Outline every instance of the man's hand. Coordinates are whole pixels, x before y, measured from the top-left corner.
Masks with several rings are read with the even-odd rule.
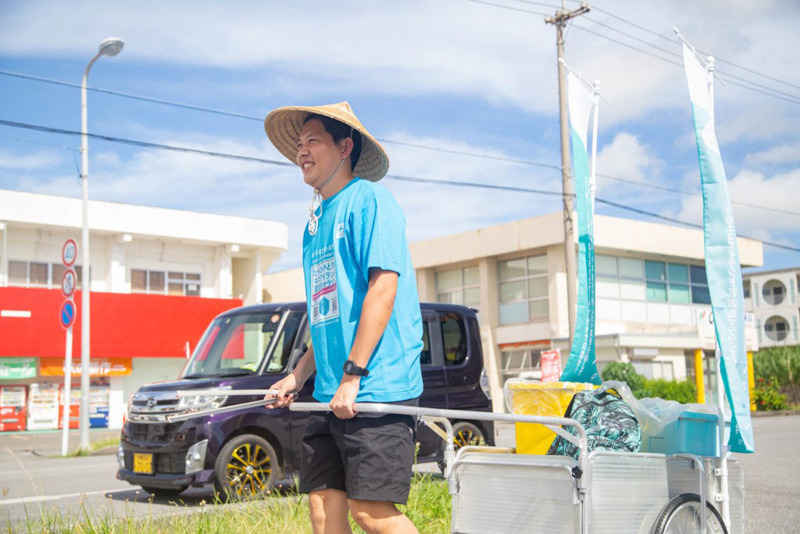
[[[340,384],[330,404],[331,409],[336,416],[341,419],[348,419],[352,418],[356,415],[355,402],[360,386],[360,377],[352,375],[344,375]]]
[[[297,379],[293,373],[290,373],[289,375],[274,384],[271,389],[279,390],[277,394],[269,394],[265,395],[264,400],[269,400],[277,398],[276,404],[266,404],[267,408],[272,409],[278,407],[278,408],[288,406],[295,398],[294,392],[298,389]]]

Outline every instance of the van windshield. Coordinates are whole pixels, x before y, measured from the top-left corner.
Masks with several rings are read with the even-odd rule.
[[[264,312],[231,315],[215,319],[205,333],[201,341],[183,371],[181,378],[221,377],[226,376],[242,376],[256,373],[263,369],[262,373],[277,373],[284,370],[291,355],[303,314],[294,312]]]

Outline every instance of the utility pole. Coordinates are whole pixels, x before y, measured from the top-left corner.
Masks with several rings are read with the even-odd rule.
[[[576,319],[577,291],[577,262],[574,237],[573,190],[569,151],[570,141],[568,118],[565,68],[562,62],[564,41],[563,30],[569,20],[589,12],[591,7],[586,2],[582,2],[579,8],[573,11],[567,11],[562,0],[562,10],[557,10],[554,16],[545,18],[545,22],[556,26],[557,32],[557,55],[560,121],[562,172],[562,186],[564,229],[564,236],[567,283],[567,300],[569,324],[569,337],[571,342],[574,338]]]

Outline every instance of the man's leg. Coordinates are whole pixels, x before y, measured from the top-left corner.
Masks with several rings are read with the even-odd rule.
[[[352,532],[348,521],[348,505],[346,495],[343,491],[332,489],[324,489],[326,490],[312,491],[309,496],[310,517],[314,534],[349,534]]]
[[[353,499],[347,500],[351,514],[358,525],[368,534],[379,534],[383,533],[400,534],[418,534],[418,531],[410,520],[398,510],[393,502],[387,501],[373,501]]]
[[[314,415],[309,417],[303,442],[302,457],[299,488],[300,492],[309,494],[310,519],[315,534],[331,534],[350,533],[347,500],[345,491],[345,475],[341,456],[334,440],[330,433],[329,426],[332,414]]]

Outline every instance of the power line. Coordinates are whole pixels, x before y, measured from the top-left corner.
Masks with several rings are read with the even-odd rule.
[[[238,156],[222,153],[154,143],[128,139],[91,133],[87,133],[88,137],[114,142],[147,148],[161,149],[236,159],[291,167],[291,163],[247,156]],[[507,158],[428,147],[429,149],[475,157],[494,159],[515,163],[548,168],[560,171],[561,167],[555,165],[510,158]],[[690,196],[701,196],[700,194],[692,192],[598,173],[598,177],[619,181],[642,187],[665,191]],[[48,133],[67,135],[82,135],[78,131],[21,123],[0,119],[0,125],[28,129]],[[800,213],[764,206],[732,201],[732,204],[753,208],[799,216]],[[7,137],[4,138],[11,139],[76,151],[76,149],[67,146],[29,141]],[[409,143],[399,143],[411,146],[419,146]]]
[[[572,24],[575,28],[605,39],[620,45],[650,56],[660,60],[677,66],[683,68],[682,64],[672,60],[665,58],[653,53],[646,51],[603,34],[594,31],[576,24]]]
[[[741,77],[726,71],[718,69],[718,73],[730,78],[739,80],[744,83],[728,82],[732,85],[794,104],[800,104],[800,98],[790,94]],[[604,39],[682,68],[682,63],[676,62],[636,47],[608,36],[573,23],[571,26]],[[623,31],[600,22],[593,20],[594,24],[607,28],[626,37],[667,54],[673,57],[680,58],[679,54],[669,51]],[[751,73],[791,87],[800,88],[796,85],[753,70],[715,56],[716,60]],[[669,41],[674,44],[674,40],[668,38],[599,8],[593,5],[593,9],[597,10],[661,38]],[[541,13],[530,11],[478,0],[467,0],[507,9],[543,15]],[[513,0],[518,2],[531,3],[524,0]],[[704,51],[697,50],[702,54],[707,55]]]
[[[150,148],[167,150],[228,159],[282,166],[295,166],[292,163],[248,156],[230,154],[140,141],[89,133],[87,135],[92,138]],[[475,188],[563,197],[562,192],[537,189],[450,180],[442,180],[394,175],[387,175],[388,178],[400,181]],[[623,210],[675,223],[702,229],[701,225],[671,218],[601,198],[596,197],[597,202]],[[66,135],[81,135],[81,132],[70,130],[21,123],[0,119],[0,125],[23,128],[50,133]],[[765,245],[797,252],[800,252],[800,248],[791,247],[765,241],[760,241]],[[755,239],[739,235],[743,238]]]
[[[629,20],[603,9],[593,4],[591,9],[605,14],[624,23],[671,43],[675,42],[673,37],[664,35],[647,28]],[[793,88],[800,89],[800,85],[788,82],[764,73],[756,71],[725,59],[715,56],[715,60],[750,73]],[[698,49],[698,51],[704,55],[711,55],[704,51]],[[574,2],[578,2],[581,0],[569,0]]]
[[[724,71],[717,70],[718,74],[722,75],[723,79],[727,78],[731,78],[740,80],[745,83],[738,83],[734,81],[726,81],[726,83],[754,92],[795,104],[800,104],[800,97],[795,97],[789,94],[737,76]],[[683,64],[660,56],[608,36],[578,25],[572,24],[575,28],[602,38],[663,61],[677,66],[683,69]],[[635,38],[623,32],[619,32],[628,37]],[[659,47],[654,47],[660,50],[664,50]]]
[[[248,156],[236,155],[225,153],[168,145],[128,139],[91,133],[87,133],[88,137],[96,139],[142,147],[167,150],[237,160],[255,162],[290,167],[295,165],[287,161],[280,161]],[[0,125],[23,128],[48,133],[52,133],[66,135],[83,135],[78,131],[20,123],[6,120],[0,119]]]
[[[491,6],[524,13],[534,14],[542,16],[546,16],[550,15],[546,13],[523,9],[505,5],[495,3],[482,0],[466,0],[466,1],[474,3],[487,5]],[[552,7],[551,5],[547,7]]]

